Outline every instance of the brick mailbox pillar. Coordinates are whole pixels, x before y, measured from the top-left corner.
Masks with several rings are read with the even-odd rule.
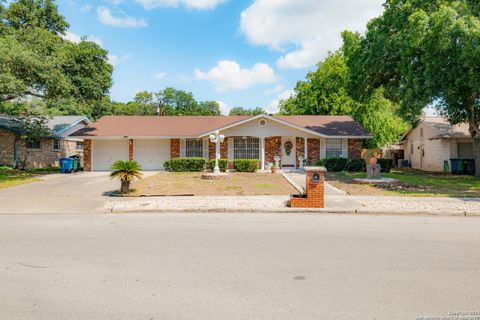
[[[324,178],[326,170],[324,167],[305,167],[306,175],[306,195],[292,195],[291,197],[290,204],[292,208],[325,208],[324,193]]]

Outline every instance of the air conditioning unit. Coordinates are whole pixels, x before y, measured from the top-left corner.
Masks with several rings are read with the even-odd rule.
[[[409,160],[403,159],[399,159],[398,162],[398,167],[401,168],[408,168],[409,166]]]

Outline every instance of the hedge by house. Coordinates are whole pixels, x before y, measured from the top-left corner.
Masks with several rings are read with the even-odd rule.
[[[316,162],[316,166],[323,166],[330,172],[339,172],[343,171],[356,172],[366,171],[366,167],[365,160],[361,158],[326,158],[320,160]],[[393,166],[393,159],[377,159],[381,167],[381,172],[390,172]]]
[[[228,165],[228,159],[219,159],[219,167],[221,172],[226,172]],[[210,168],[213,170],[215,167],[215,159],[211,160],[210,161]]]
[[[164,167],[167,171],[176,172],[199,172],[204,171],[206,163],[205,158],[176,158],[169,160],[164,163]]]
[[[236,171],[239,172],[255,172],[258,168],[258,160],[254,159],[235,159],[233,162],[233,166]]]
[[[323,166],[330,172],[334,172],[349,171],[351,172],[364,171],[366,170],[365,163],[364,159],[358,158],[326,158],[318,161],[316,163],[317,166]]]

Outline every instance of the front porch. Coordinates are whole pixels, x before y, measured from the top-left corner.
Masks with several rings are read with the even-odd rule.
[[[278,163],[278,169],[286,171],[292,171],[301,170],[304,165],[314,165],[319,160],[324,158],[339,157],[359,157],[361,152],[361,140],[334,138],[330,139],[308,136],[226,136],[224,140],[219,147],[219,159],[228,159],[229,163],[229,168],[233,168],[233,161],[237,159],[254,159],[259,161],[259,171],[267,171],[269,166]],[[172,139],[171,146],[171,158],[186,157],[202,157],[208,160],[214,160],[216,157],[216,144],[211,142],[206,138],[202,139]]]

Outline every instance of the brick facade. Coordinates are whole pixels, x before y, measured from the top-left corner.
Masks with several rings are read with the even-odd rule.
[[[171,159],[180,157],[180,139],[171,139],[170,148],[170,157]]]
[[[362,148],[362,140],[356,139],[348,139],[348,157],[351,158],[361,158]]]
[[[267,137],[269,138],[265,138],[265,161],[269,163],[275,163],[274,159],[275,155],[280,154],[281,146],[281,137]]]
[[[324,197],[324,172],[317,170],[307,170],[306,177],[306,196],[302,197],[292,197],[290,201],[290,206],[293,208],[324,208],[325,204]],[[319,175],[320,179],[318,182],[314,182],[313,177],[315,174]]]
[[[315,165],[315,164],[320,158],[320,139],[316,138],[308,138],[308,156],[307,165]]]
[[[228,159],[228,138],[225,138],[223,142],[220,145],[220,158],[223,159]],[[216,145],[209,140],[208,139],[209,146],[208,144],[209,156],[209,160],[215,159]]]
[[[134,143],[133,139],[129,139],[129,159],[130,161],[134,160]]]
[[[84,141],[84,171],[92,171],[92,161],[91,157],[92,153],[92,140],[88,139],[87,139],[85,140]]]
[[[300,155],[305,153],[305,145],[304,138],[298,137],[296,137],[296,167],[298,168],[300,164],[298,158]]]

